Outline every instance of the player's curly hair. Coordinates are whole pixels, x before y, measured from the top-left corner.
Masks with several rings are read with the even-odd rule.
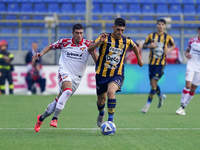
[[[116,20],[115,18],[115,23],[113,23],[117,26],[124,26],[125,28],[126,24],[126,21],[122,18],[117,18]]]
[[[78,24],[73,25],[73,31],[74,33],[75,29],[84,29],[83,25],[82,25],[78,23]]]

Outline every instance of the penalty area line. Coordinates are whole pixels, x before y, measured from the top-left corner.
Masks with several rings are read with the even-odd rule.
[[[117,128],[117,130],[123,130],[121,131],[126,130],[200,130],[200,128]],[[47,130],[56,130],[54,129],[59,130],[83,130],[81,131],[89,130],[93,131],[94,130],[100,130],[100,128],[42,128],[40,129]],[[34,130],[34,128],[0,128],[0,130]]]

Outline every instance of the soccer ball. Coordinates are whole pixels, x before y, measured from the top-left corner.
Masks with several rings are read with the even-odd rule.
[[[104,135],[112,135],[116,132],[116,128],[115,124],[111,121],[107,121],[103,123],[100,128],[101,128],[101,133]]]

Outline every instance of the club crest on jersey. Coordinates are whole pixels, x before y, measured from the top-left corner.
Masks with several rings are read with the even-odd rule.
[[[68,77],[68,75],[64,77],[62,78],[64,79]]]
[[[82,47],[82,48],[79,49],[83,51],[84,51],[86,47]]]

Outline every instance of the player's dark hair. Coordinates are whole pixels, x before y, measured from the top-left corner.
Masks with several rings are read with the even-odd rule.
[[[125,28],[126,24],[126,21],[122,18],[117,18],[116,20],[115,18],[115,23],[113,23],[117,26],[124,26]]]
[[[73,25],[73,31],[74,33],[75,29],[84,29],[84,27],[80,24],[77,24]]]
[[[198,32],[200,29],[200,25],[198,28]]]
[[[166,24],[166,20],[162,18],[157,20],[157,24],[160,22],[164,23],[165,24]]]

